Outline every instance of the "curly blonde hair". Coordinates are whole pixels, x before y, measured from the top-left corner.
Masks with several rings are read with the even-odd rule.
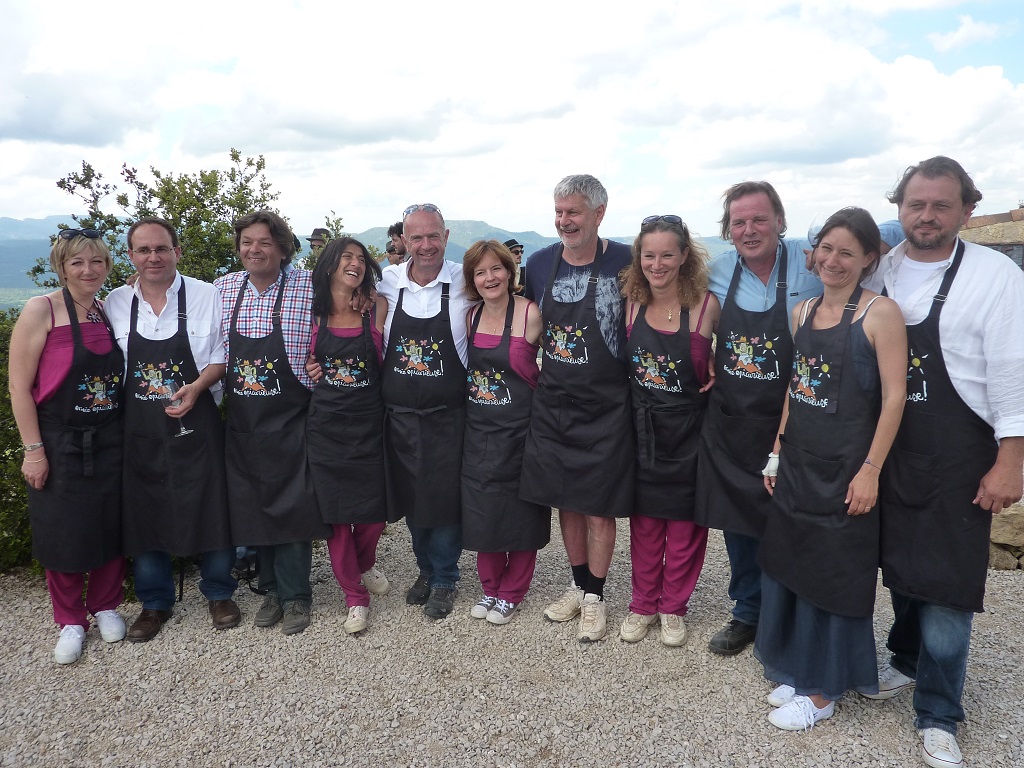
[[[657,232],[668,232],[677,236],[681,253],[689,253],[679,269],[678,296],[682,307],[687,308],[693,307],[708,290],[709,280],[708,255],[706,249],[695,241],[685,223],[671,223],[661,218],[643,225],[632,246],[632,257],[630,265],[622,271],[620,276],[623,282],[622,294],[629,300],[639,304],[650,304],[652,295],[649,282],[643,272],[641,264],[642,241],[646,235]]]

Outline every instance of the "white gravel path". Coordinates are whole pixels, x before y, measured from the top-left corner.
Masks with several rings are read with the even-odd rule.
[[[379,564],[392,581],[392,593],[372,603],[369,630],[354,638],[340,630],[346,614],[321,544],[314,553],[314,623],[302,634],[290,637],[251,625],[260,597],[240,591],[243,626],[223,633],[213,630],[194,574],[170,624],[150,644],[104,644],[94,627],[88,632],[84,657],[74,666],[60,667],[51,660],[57,636],[42,579],[21,573],[0,577],[6,611],[0,617],[0,766],[444,766],[921,766],[909,693],[883,703],[848,695],[837,706],[836,715],[807,733],[783,733],[766,722],[768,685],[749,650],[728,660],[709,653],[706,641],[727,620],[727,562],[720,533],[712,533],[706,564],[686,621],[691,635],[681,649],[661,646],[656,631],[634,646],[616,639],[629,602],[628,527],[620,522],[616,558],[605,594],[610,606],[609,638],[589,647],[576,642],[576,623],[555,624],[544,621],[541,609],[563,591],[569,576],[558,534],[540,556],[534,586],[520,614],[503,628],[468,617],[479,591],[473,554],[464,553],[462,589],[452,617],[435,623],[404,603],[404,591],[416,576],[407,531],[400,522],[381,541]],[[975,623],[960,742],[968,766],[1024,767],[1024,682],[1020,658],[1024,572],[991,572],[986,612]],[[880,659],[891,613],[886,592],[880,589],[875,622]],[[129,624],[139,612],[137,603],[121,609]]]

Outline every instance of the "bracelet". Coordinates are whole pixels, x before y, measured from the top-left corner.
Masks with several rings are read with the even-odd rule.
[[[29,452],[34,451],[40,448],[44,445],[42,441],[34,443],[28,444],[23,444],[23,449],[25,453]]]
[[[881,471],[881,467],[880,466],[875,464],[868,458],[866,458],[863,463],[865,465],[871,466],[879,471]]]
[[[30,460],[26,458],[26,459],[23,460],[23,463],[40,463],[47,460],[45,456],[43,458],[39,459]]]

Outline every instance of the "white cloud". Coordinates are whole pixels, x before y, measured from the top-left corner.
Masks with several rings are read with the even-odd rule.
[[[1003,31],[999,24],[979,22],[973,20],[971,16],[964,15],[958,17],[959,27],[951,33],[934,33],[927,35],[928,39],[939,53],[944,53],[975,44],[997,39]]]

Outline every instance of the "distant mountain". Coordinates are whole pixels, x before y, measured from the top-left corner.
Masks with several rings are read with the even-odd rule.
[[[40,219],[14,219],[6,217],[0,217],[0,241],[7,240],[15,240],[48,238],[57,231],[59,224],[71,225],[74,221],[71,214],[66,215],[53,215]]]

